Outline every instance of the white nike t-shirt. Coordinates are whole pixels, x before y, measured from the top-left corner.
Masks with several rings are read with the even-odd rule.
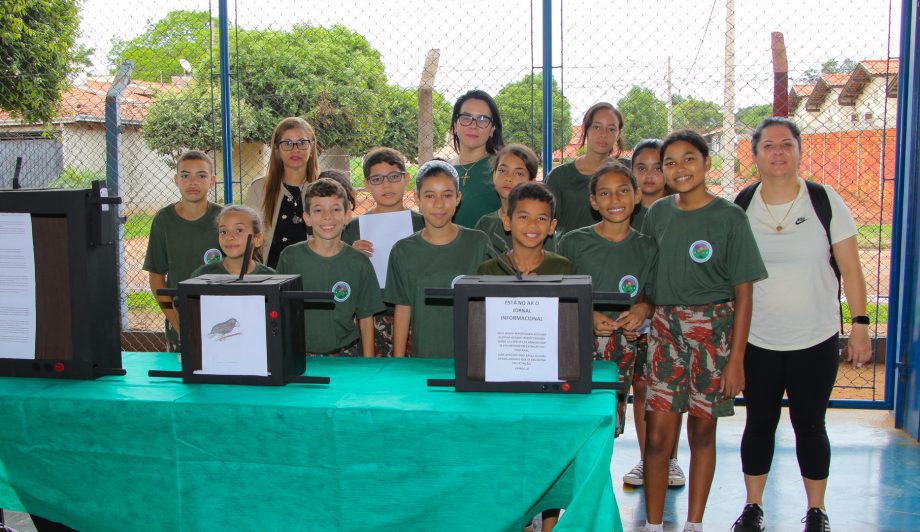
[[[769,276],[753,284],[753,309],[749,343],[762,348],[781,351],[797,350],[810,347],[830,338],[839,328],[840,319],[837,281],[830,264],[830,248],[825,231],[812,206],[804,180],[800,179],[800,190],[794,201],[785,204],[766,206],[761,195],[762,187],[757,188],[747,211],[751,226]],[[837,243],[857,234],[857,229],[852,215],[840,196],[829,186],[824,185],[830,202],[832,215],[830,230],[832,243]],[[784,227],[782,231],[775,230],[778,223]]]

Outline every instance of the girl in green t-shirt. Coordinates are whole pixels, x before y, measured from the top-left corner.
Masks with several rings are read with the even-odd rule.
[[[193,273],[193,277],[206,274],[225,274],[238,275],[241,271],[244,260],[247,239],[251,235],[252,239],[248,266],[246,273],[265,274],[275,273],[274,270],[262,264],[261,248],[264,238],[262,221],[259,213],[252,208],[240,205],[228,205],[221,210],[217,218],[217,227],[219,244],[224,256],[221,262],[201,266]]]
[[[504,146],[493,159],[491,168],[492,172],[492,183],[500,201],[500,209],[484,215],[478,220],[474,228],[484,232],[489,238],[494,248],[499,252],[505,252],[511,249],[511,236],[509,231],[505,231],[501,218],[508,210],[508,200],[511,190],[518,184],[536,180],[539,163],[539,159],[532,149],[525,145],[516,143]]]

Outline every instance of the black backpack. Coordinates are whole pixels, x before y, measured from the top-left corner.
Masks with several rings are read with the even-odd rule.
[[[838,302],[840,302],[841,290],[841,273],[833,254],[830,230],[832,212],[829,198],[826,190],[822,185],[806,180],[805,182],[809,198],[819,220],[825,231],[830,249],[830,265],[836,277],[838,286]],[[742,189],[735,198],[734,203],[746,211],[751,203],[757,188],[762,182],[758,181]],[[841,333],[843,330],[843,315],[841,306]]]

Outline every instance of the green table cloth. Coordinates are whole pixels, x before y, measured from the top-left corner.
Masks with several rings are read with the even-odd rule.
[[[175,354],[125,353],[126,376],[87,381],[0,378],[0,508],[32,512],[81,530],[205,530],[228,529],[279,530],[518,530],[542,508],[567,508],[556,530],[622,530],[610,474],[615,416],[614,391],[597,391],[591,395],[459,393],[447,388],[427,388],[426,377],[452,378],[454,365],[448,359],[309,359],[307,374],[331,376],[331,385],[292,384],[282,387],[183,384],[180,380],[147,378],[147,369],[179,369]],[[613,363],[597,363],[595,380],[613,380],[616,373]]]

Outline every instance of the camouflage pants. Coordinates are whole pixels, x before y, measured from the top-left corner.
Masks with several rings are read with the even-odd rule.
[[[733,415],[733,398],[723,398],[719,391],[723,370],[729,358],[733,323],[733,302],[727,302],[696,306],[661,306],[656,309],[649,334],[649,356],[646,366],[646,377],[648,384],[646,409],[650,411],[675,412],[687,412],[692,416],[709,419]]]
[[[613,361],[617,364],[620,380],[625,383],[624,393],[618,393],[617,420],[614,436],[617,437],[622,434],[625,428],[625,419],[628,390],[631,385],[634,370],[637,347],[636,342],[630,342],[620,330],[616,330],[611,336],[603,336],[595,337],[594,348],[594,360],[608,360]]]
[[[376,353],[377,357],[393,357],[393,331],[395,316],[387,312],[375,315],[373,320],[374,326],[374,337]],[[407,340],[406,357],[411,356],[411,330]]]

